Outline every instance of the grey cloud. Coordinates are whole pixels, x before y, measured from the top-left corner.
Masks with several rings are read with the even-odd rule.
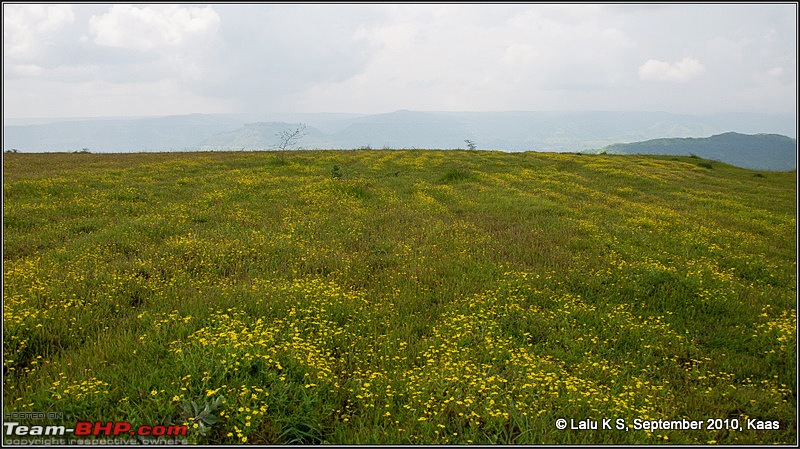
[[[218,9],[221,19],[222,48],[219,63],[226,74],[220,82],[207,87],[206,92],[234,96],[242,99],[248,109],[263,107],[264,103],[308,87],[314,83],[339,81],[359,73],[370,58],[369,44],[355,36],[356,27],[375,18],[374,12],[369,8],[358,8],[353,5],[344,6],[318,5],[265,5],[255,8],[250,5],[219,5]],[[346,10],[355,14],[342,14]]]
[[[797,5],[775,4],[543,5],[531,4],[219,4],[162,6],[165,17],[158,17],[143,5],[71,4],[72,17],[55,14],[51,20],[36,10],[4,16],[8,30],[23,30],[19,36],[4,36],[4,81],[20,80],[3,93],[8,104],[58,103],[62,109],[85,110],[86,102],[79,97],[89,92],[97,98],[99,116],[114,107],[114,97],[130,91],[141,97],[141,111],[146,109],[149,95],[159,100],[152,113],[224,104],[250,112],[281,109],[289,111],[375,112],[399,109],[478,110],[606,109],[621,108],[691,111],[697,108],[748,110],[755,108],[784,112],[796,107]],[[24,34],[41,25],[43,32]],[[220,112],[211,108],[194,112]],[[652,80],[662,80],[655,89]],[[165,105],[165,101],[185,102]]]

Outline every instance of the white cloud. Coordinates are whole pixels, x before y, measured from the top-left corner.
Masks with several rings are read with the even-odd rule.
[[[639,69],[639,75],[640,79],[645,81],[674,82],[684,83],[689,81],[705,72],[705,67],[696,59],[688,57],[682,59],[672,64],[656,59],[651,59],[645,62]]]
[[[46,72],[44,68],[36,64],[30,64],[20,63],[18,64],[10,64],[4,67],[4,74],[8,74],[10,77],[17,78],[23,78],[27,77],[34,78],[39,77]]]
[[[541,53],[540,51],[536,49],[533,45],[525,43],[515,43],[508,46],[502,58],[501,57],[502,62],[510,66],[521,66],[526,67],[531,65]]]
[[[214,63],[218,55],[218,36],[221,20],[216,11],[210,6],[202,7],[170,5],[135,6],[127,5],[114,5],[102,14],[94,14],[88,20],[88,32],[90,40],[98,49],[116,57],[117,61],[105,64],[100,74],[103,80],[119,83],[147,83],[170,80],[184,86],[185,89],[202,89],[224,76],[219,65]]]
[[[4,62],[29,61],[35,61],[42,57],[44,50],[56,43],[54,37],[60,30],[74,21],[75,17],[71,5],[7,5],[3,4],[3,40]]]
[[[784,71],[782,67],[774,67],[767,72],[769,76],[775,79],[780,79],[784,73]]]
[[[736,41],[719,36],[712,38],[706,42],[706,51],[710,57],[717,61],[727,62],[728,61],[735,64],[741,64],[744,60],[748,45],[753,43],[743,40],[736,40]]]
[[[764,35],[764,40],[767,42],[772,42],[776,41],[778,36],[778,32],[773,28],[769,28]]]
[[[273,111],[384,112],[398,109],[439,110],[520,110],[651,109],[677,111],[771,109],[782,112],[796,107],[797,51],[795,5],[731,5],[451,4],[256,4],[216,3],[212,6],[185,4],[142,4],[4,5],[4,103],[27,106],[32,115],[48,115],[56,108],[76,110],[81,115],[124,115],[134,102],[139,115],[151,104],[155,115],[167,109],[212,112],[236,108],[247,112]],[[659,89],[644,81],[661,82]]]
[[[409,6],[393,7],[385,19],[360,26],[353,37],[369,42],[372,54],[362,70],[348,79],[315,83],[286,97],[277,107],[321,111],[338,109],[345,105],[353,112],[378,112],[399,109],[476,110],[536,109],[545,108],[558,109],[579,107],[563,102],[558,93],[574,89],[582,92],[569,100],[587,101],[586,90],[599,90],[619,82],[626,76],[626,64],[608,64],[609,60],[624,58],[638,44],[625,30],[597,16],[598,9],[593,7],[554,5],[543,7],[520,6],[500,8],[488,5]],[[599,100],[598,108],[608,107],[603,100]]]
[[[139,7],[127,5],[114,5],[107,13],[100,16],[93,16],[89,21],[89,29],[94,38],[94,42],[99,45],[140,51],[171,50],[207,40],[214,36],[219,28],[220,18],[212,7],[185,7],[173,5],[160,5]]]

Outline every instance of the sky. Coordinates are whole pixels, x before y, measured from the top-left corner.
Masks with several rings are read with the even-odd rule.
[[[338,112],[372,114],[399,110],[440,111],[655,111],[697,114],[729,112],[793,113],[797,112],[797,4],[533,4],[517,3],[451,4],[275,4],[271,3],[149,4],[3,4],[3,114],[4,118],[51,117],[156,116],[195,113],[253,113]]]

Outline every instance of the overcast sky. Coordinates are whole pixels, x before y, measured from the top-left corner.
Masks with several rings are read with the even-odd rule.
[[[218,4],[77,4],[3,4],[3,118],[48,117],[130,116],[230,112],[333,112],[378,113],[402,109],[436,111],[639,110],[687,113],[744,112],[797,113],[797,4],[666,4],[662,5],[540,4]]]

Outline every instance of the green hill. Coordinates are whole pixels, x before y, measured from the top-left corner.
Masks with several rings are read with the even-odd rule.
[[[673,155],[695,155],[702,158],[720,161],[741,167],[762,170],[789,170],[796,169],[797,163],[797,146],[796,139],[774,134],[761,134],[749,135],[730,132],[705,138],[666,138],[630,143],[609,145],[597,151],[615,154],[650,154]]]
[[[179,432],[177,442],[215,444],[747,444],[794,444],[797,438],[796,241],[796,172],[757,172],[690,157],[400,150],[109,154],[5,154],[3,160],[3,394],[6,442],[41,425],[73,427],[79,422],[127,421],[134,427],[115,438],[128,442],[155,438],[135,434]],[[694,431],[673,428],[696,420]],[[47,420],[26,412],[53,412]]]

